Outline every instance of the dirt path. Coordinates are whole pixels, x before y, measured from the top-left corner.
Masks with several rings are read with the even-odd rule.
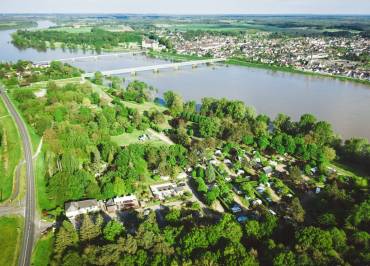
[[[42,137],[39,144],[37,149],[34,155],[33,154],[33,159],[36,159],[40,153],[42,148],[43,142],[43,137]]]
[[[152,129],[148,129],[147,131],[152,135],[166,143],[170,145],[172,145],[175,143],[172,140],[162,133],[158,133]]]

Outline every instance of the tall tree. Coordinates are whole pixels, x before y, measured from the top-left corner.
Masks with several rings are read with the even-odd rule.
[[[101,233],[101,228],[93,222],[90,216],[88,215],[84,215],[81,227],[79,231],[80,235],[80,240],[83,241],[90,241],[98,237]]]

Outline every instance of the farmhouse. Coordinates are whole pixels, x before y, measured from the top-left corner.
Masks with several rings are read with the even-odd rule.
[[[94,212],[98,212],[100,209],[98,202],[94,199],[89,199],[91,200],[87,200],[79,201],[69,202],[65,204],[65,209],[66,215],[68,218],[72,218],[77,216],[83,214]]]

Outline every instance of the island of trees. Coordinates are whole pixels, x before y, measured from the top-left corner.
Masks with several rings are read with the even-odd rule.
[[[141,44],[142,38],[141,34],[137,32],[113,32],[98,28],[92,28],[90,32],[80,32],[80,33],[64,31],[54,30],[29,31],[25,30],[19,30],[12,35],[12,43],[19,48],[27,48],[31,47],[40,50],[45,50],[48,48],[54,48],[58,47],[72,49],[81,48],[85,50],[91,49],[99,52],[103,49],[108,50],[119,46],[123,44],[127,44],[132,43]]]

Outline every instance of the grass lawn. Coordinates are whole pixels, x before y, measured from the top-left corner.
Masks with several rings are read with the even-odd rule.
[[[52,231],[47,234],[40,239],[38,241],[33,252],[32,259],[32,265],[35,266],[45,266],[49,265],[50,256],[51,256],[53,249],[53,244],[54,240]]]
[[[150,143],[156,145],[162,145],[166,144],[164,142],[160,140],[155,138],[156,137],[151,136],[151,139],[146,141],[141,141],[140,142],[139,137],[145,133],[149,135],[147,132],[139,130],[135,130],[131,133],[125,133],[121,135],[116,136],[112,136],[111,139],[114,142],[118,145],[121,146],[127,146],[131,144],[140,143]]]
[[[79,77],[74,77],[72,78],[62,79],[56,80],[52,80],[59,86],[64,86],[71,83],[80,83],[81,78]],[[46,87],[49,81],[43,81],[39,82],[36,82],[26,87],[22,87],[18,89],[24,90],[22,89],[37,90],[38,90]]]
[[[0,202],[6,200],[11,196],[13,187],[13,179],[16,166],[18,165],[22,158],[22,145],[19,133],[17,128],[11,116],[3,116],[9,114],[5,108],[4,103],[0,99],[0,113],[2,114],[0,120],[0,125],[3,130],[3,137],[2,144],[0,148]]]
[[[128,101],[122,101],[124,100],[120,101],[127,107],[136,109],[141,113],[145,112],[143,111],[148,111],[152,109],[158,110],[160,112],[167,110],[167,108],[163,106],[157,104],[153,102],[145,102],[141,104],[141,103],[132,102]]]
[[[111,139],[114,142],[118,145],[121,146],[125,146],[136,143],[139,143],[138,137],[145,133],[143,132],[145,131],[135,130],[131,133],[125,133],[121,135],[116,136],[112,136]]]
[[[337,170],[338,174],[353,177],[370,177],[370,173],[369,173],[358,167],[354,167],[349,165],[346,165],[340,162],[338,162],[336,161],[329,165],[332,167]]]
[[[44,154],[43,150],[39,155],[36,161],[35,175],[36,177],[36,188],[37,202],[37,206],[39,210],[48,209],[52,209],[56,207],[56,206],[55,202],[49,199],[46,190],[45,173]]]
[[[23,225],[23,218],[15,216],[13,217],[1,217],[0,220],[0,265],[8,265],[10,266],[17,265],[18,256],[19,250],[19,246],[21,242],[21,238]]]

